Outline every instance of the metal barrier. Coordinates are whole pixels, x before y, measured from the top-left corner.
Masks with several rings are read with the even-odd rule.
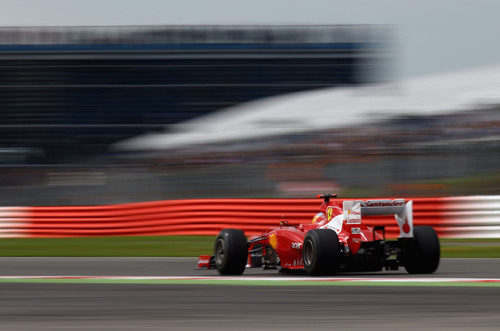
[[[259,233],[271,226],[278,226],[281,220],[286,220],[291,225],[310,222],[317,211],[321,202],[317,199],[189,199],[97,206],[33,207],[0,207],[0,237],[67,237],[90,236],[151,235],[216,235],[222,228],[238,228],[244,230],[247,235]],[[432,225],[442,237],[500,237],[500,196],[476,196],[472,197],[429,198],[413,198],[414,204],[414,225]],[[389,237],[395,238],[399,231],[393,216],[373,216],[365,218],[368,225],[384,225]]]

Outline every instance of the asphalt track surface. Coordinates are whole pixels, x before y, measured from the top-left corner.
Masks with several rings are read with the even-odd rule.
[[[408,286],[233,286],[211,285],[103,284],[68,284],[0,283],[0,330],[79,330],[200,329],[244,330],[285,329],[409,329],[449,330],[454,329],[482,329],[497,330],[500,325],[500,288]],[[100,275],[129,276],[216,276],[214,271],[194,271],[194,259],[178,258],[0,258],[0,276]],[[431,277],[484,278],[500,278],[500,259],[442,259],[439,271]],[[412,278],[403,271],[396,272],[352,274],[351,276]],[[279,275],[276,271],[248,270],[247,275],[272,277]]]
[[[0,276],[22,276],[67,275],[124,276],[216,276],[219,274],[214,270],[195,270],[197,258],[153,257],[149,258],[139,257],[88,257],[45,257],[0,257]],[[431,277],[490,278],[500,278],[500,259],[488,259],[442,259],[438,271]],[[356,276],[385,277],[389,276],[414,278],[419,277],[429,277],[429,275],[410,275],[402,268],[397,271],[366,273],[342,273],[341,276]],[[244,275],[272,277],[282,276],[275,270],[263,270],[259,268],[252,268],[245,271]]]

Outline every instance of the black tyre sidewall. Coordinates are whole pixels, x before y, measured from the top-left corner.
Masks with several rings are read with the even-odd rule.
[[[414,235],[414,238],[409,246],[404,249],[403,256],[403,264],[408,273],[413,274],[423,274],[432,273],[436,271],[439,265],[440,259],[440,243],[437,234],[433,228],[429,226],[416,226],[413,231]]]
[[[312,245],[312,257],[310,265],[306,263],[306,258],[303,251],[304,270],[309,274],[318,276],[323,275],[330,275],[336,273],[339,265],[340,249],[337,233],[330,229],[314,229],[316,230],[311,230],[306,234],[303,245],[303,250],[306,245]]]
[[[238,275],[242,274],[247,263],[247,254],[248,254],[246,237],[243,231],[235,229],[224,229],[219,234],[216,239],[214,247],[214,255],[216,254],[215,250],[218,242],[223,240],[224,246],[224,260],[219,264],[216,263],[216,267],[220,274],[225,275]]]

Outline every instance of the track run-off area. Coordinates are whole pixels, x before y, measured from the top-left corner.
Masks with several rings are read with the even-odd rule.
[[[443,286],[456,287],[460,286],[475,287],[500,287],[500,278],[394,278],[390,277],[376,278],[312,277],[228,277],[192,277],[188,276],[182,277],[177,276],[167,277],[109,276],[0,276],[0,283],[55,283],[78,284],[158,284],[181,285],[222,285],[245,286]]]
[[[218,330],[247,330],[366,329],[377,330],[382,329],[429,330],[474,329],[496,330],[500,322],[498,311],[500,304],[500,259],[442,259],[438,271],[431,275],[408,275],[404,270],[373,273],[344,273],[329,277],[311,277],[299,274],[283,275],[276,270],[247,269],[241,277],[221,277],[213,270],[195,270],[197,258],[49,258],[13,257],[0,259],[0,328],[8,330],[115,330],[155,330],[159,329]]]
[[[55,283],[78,284],[142,284],[217,285],[263,286],[421,286],[440,286],[455,287],[459,286],[478,287],[500,287],[500,259],[442,259],[438,272],[430,275],[408,275],[403,268],[397,271],[389,271],[373,273],[343,273],[328,277],[312,277],[302,274],[281,275],[277,270],[247,269],[242,276],[221,276],[214,270],[195,270],[196,258],[0,258],[0,283]]]

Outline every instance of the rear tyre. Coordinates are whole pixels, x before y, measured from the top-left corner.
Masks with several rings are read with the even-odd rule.
[[[311,230],[306,234],[303,244],[303,262],[305,271],[311,275],[330,275],[335,273],[338,271],[341,254],[338,237],[336,232],[330,229],[317,229]]]
[[[245,235],[243,231],[235,229],[224,229],[219,234],[216,239],[214,247],[214,257],[216,269],[218,270],[221,275],[241,275],[245,268],[247,261],[247,243]]]
[[[440,243],[437,234],[433,228],[429,226],[415,226],[413,232],[414,238],[403,251],[403,265],[409,274],[421,274],[432,273],[436,271],[440,261]]]

